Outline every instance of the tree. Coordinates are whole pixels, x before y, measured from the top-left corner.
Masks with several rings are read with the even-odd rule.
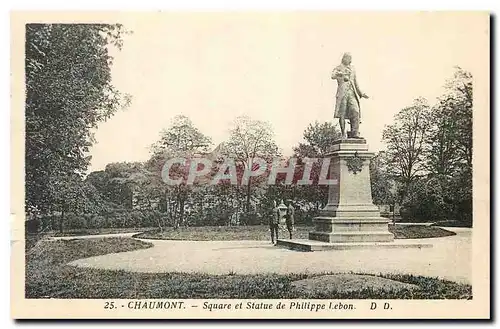
[[[160,155],[167,154],[178,154],[182,156],[207,153],[209,148],[212,144],[211,139],[203,134],[196,128],[188,117],[181,115],[177,115],[173,119],[169,128],[162,130],[160,140],[154,144],[151,148],[153,155],[160,154]]]
[[[405,212],[401,214],[408,219],[421,221],[438,220],[449,220],[458,221],[460,225],[472,225],[472,117],[473,95],[472,74],[457,67],[454,76],[445,83],[445,92],[431,109],[424,101],[417,101],[412,107],[404,109],[396,116],[396,123],[386,128],[384,132],[384,140],[388,146],[389,178],[396,178],[400,188],[400,200],[404,202]]]
[[[234,158],[238,165],[247,170],[255,170],[257,169],[253,163],[253,158],[260,158],[265,160],[268,164],[272,162],[272,159],[280,154],[277,146],[274,140],[274,134],[270,123],[252,119],[246,116],[240,116],[233,122],[233,126],[230,130],[230,136],[228,141],[224,144],[227,156]],[[245,193],[246,197],[245,208],[246,212],[250,211],[251,192],[253,183],[257,183],[263,177],[249,177]]]
[[[394,204],[395,200],[394,198],[393,191],[395,183],[391,177],[388,172],[388,167],[390,164],[384,151],[380,151],[376,156],[371,159],[370,165],[371,190],[374,203],[379,205],[386,204]]]
[[[431,147],[429,154],[428,168],[431,172],[441,175],[449,176],[457,170],[463,169],[472,172],[472,104],[473,106],[472,75],[468,72],[457,67],[453,78],[447,81],[445,94],[440,97],[437,104],[433,109],[432,115],[433,127],[429,140]]]
[[[389,173],[400,183],[399,197],[399,203],[402,204],[406,197],[412,184],[417,177],[425,173],[425,155],[427,151],[430,127],[431,123],[430,118],[431,117],[430,108],[425,99],[421,98],[416,98],[412,105],[401,110],[394,118],[394,124],[386,126],[383,132],[383,140],[387,146],[387,155],[388,159],[391,164]]]
[[[94,186],[86,182],[82,181],[81,177],[77,174],[72,174],[70,177],[60,178],[53,174],[50,178],[54,180],[47,185],[55,190],[49,191],[53,197],[54,203],[59,206],[58,209],[60,211],[59,222],[59,232],[63,233],[64,223],[66,218],[66,214],[71,213],[76,213],[80,214],[85,213],[89,214],[99,212],[102,201]]]
[[[113,192],[109,189],[109,185],[110,177],[109,173],[104,170],[94,171],[88,174],[84,181],[92,185],[93,185],[96,190],[103,198],[107,200],[111,200]]]
[[[301,185],[297,187],[299,197],[305,201],[315,203],[318,208],[320,204],[326,204],[328,197],[328,186],[318,185],[318,183],[321,167],[321,162],[327,155],[334,141],[341,138],[341,134],[337,127],[330,122],[320,123],[316,121],[308,125],[303,134],[304,141],[294,148],[294,155],[298,158],[299,176],[302,177],[302,170],[304,165],[303,160],[306,158],[317,158],[321,160],[314,164],[311,171],[311,179],[314,183],[310,185]]]
[[[172,186],[168,185],[162,181],[161,173],[164,165],[167,160],[172,158],[179,157],[185,158],[189,161],[193,158],[208,153],[208,148],[212,143],[210,138],[199,131],[193,124],[190,119],[181,115],[174,118],[169,128],[165,129],[161,132],[159,141],[152,145],[151,150],[152,156],[145,167],[152,173],[151,177],[154,177],[155,182],[154,185],[163,190],[163,199],[165,211],[171,215],[175,228],[181,225],[184,221],[185,204],[193,190],[194,186],[186,184],[186,180],[189,170],[189,164],[183,165],[174,165],[170,170],[170,176],[179,176],[183,178],[183,183]]]
[[[308,125],[303,134],[304,143],[300,143],[294,150],[295,155],[303,158],[307,157],[312,158],[320,158],[326,155],[333,144],[334,141],[340,139],[341,134],[337,127],[330,122],[318,123],[320,122],[316,121]]]
[[[98,174],[105,180],[99,181],[96,187],[101,186],[103,194],[107,200],[127,209],[132,209],[133,205],[133,196],[135,191],[144,183],[149,183],[148,174],[144,167],[144,164],[139,162],[122,162],[118,163],[111,163],[107,165],[103,174]],[[91,176],[90,179],[95,181],[94,177]]]
[[[440,97],[433,109],[431,131],[429,135],[429,149],[427,159],[428,180],[432,182],[426,186],[438,185],[441,198],[440,209],[446,209],[441,217],[460,221],[464,224],[470,225],[472,221],[472,120],[473,92],[472,75],[458,66],[453,77],[445,83],[445,93]]]
[[[116,90],[111,83],[110,67],[113,59],[108,52],[110,45],[121,49],[123,29],[121,25],[95,24],[27,24],[26,29],[25,52],[25,68],[26,97],[25,112],[26,136],[25,143],[26,209],[38,209],[43,216],[57,210],[62,212],[71,201],[72,193],[65,193],[60,191],[75,191],[82,181],[81,175],[87,168],[91,157],[85,156],[94,141],[92,132],[99,124],[112,116],[118,109],[123,108],[128,104],[129,98]]]
[[[472,74],[456,66],[456,71],[453,79],[449,80],[446,86],[448,91],[442,98],[449,108],[454,108],[456,113],[457,123],[456,135],[460,152],[467,165],[468,170],[472,173],[472,158],[473,136],[472,132],[473,126],[473,116],[472,112],[473,106],[473,91]]]

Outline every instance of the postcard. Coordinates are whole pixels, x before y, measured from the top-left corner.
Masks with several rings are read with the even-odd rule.
[[[487,12],[193,11],[121,12],[19,12],[11,12],[11,317],[18,319],[401,319],[490,319],[490,16]]]

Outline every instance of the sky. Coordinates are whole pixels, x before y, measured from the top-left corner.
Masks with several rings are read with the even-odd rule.
[[[478,49],[484,49],[489,22],[482,13],[338,13],[333,12],[205,13],[159,13],[123,13],[118,19],[132,34],[125,36],[122,51],[113,51],[112,83],[122,92],[133,96],[129,109],[118,111],[108,122],[101,123],[95,134],[96,141],[90,152],[92,156],[91,170],[102,170],[110,162],[143,161],[149,159],[149,146],[159,139],[161,130],[168,127],[175,116],[180,114],[188,116],[199,130],[212,138],[215,146],[227,139],[231,122],[238,116],[245,115],[272,123],[277,144],[285,155],[291,155],[293,147],[301,142],[304,129],[315,121],[332,121],[335,103],[336,81],[331,80],[331,70],[339,64],[343,53],[350,51],[360,87],[370,98],[361,100],[362,121],[360,131],[372,151],[379,151],[385,147],[381,140],[384,126],[393,123],[394,115],[418,97],[425,97],[432,104],[443,91],[444,82],[452,77],[456,64],[474,74],[478,59]]]

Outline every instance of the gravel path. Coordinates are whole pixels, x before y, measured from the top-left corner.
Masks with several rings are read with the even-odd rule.
[[[433,248],[411,249],[343,250],[337,251],[300,252],[277,248],[265,241],[183,241],[161,240],[143,240],[155,244],[152,248],[100,256],[77,260],[69,264],[76,266],[139,272],[197,272],[213,274],[227,274],[232,272],[239,274],[274,273],[307,273],[336,272],[391,273],[422,275],[443,278],[459,282],[470,283],[472,279],[471,256],[471,229],[460,229],[446,228],[458,234],[451,237],[415,240],[433,244]]]

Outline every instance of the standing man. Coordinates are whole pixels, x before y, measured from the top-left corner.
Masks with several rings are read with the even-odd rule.
[[[342,58],[341,64],[333,70],[331,78],[337,80],[338,86],[336,96],[336,101],[334,118],[339,118],[339,122],[343,139],[347,139],[347,135],[345,129],[345,119],[348,119],[351,127],[351,138],[359,138],[359,127],[361,115],[360,112],[360,98],[368,98],[368,96],[361,91],[357,82],[355,70],[351,65],[352,58],[349,53],[345,53]]]
[[[292,204],[292,200],[287,200],[288,205],[287,209],[286,218],[286,226],[289,233],[289,236],[291,240],[292,238],[292,233],[294,229],[294,208]]]
[[[269,220],[269,225],[271,233],[271,240],[273,245],[275,244],[275,240],[274,238],[276,235],[276,241],[278,240],[279,222],[280,216],[280,212],[278,207],[274,201],[274,208]]]

